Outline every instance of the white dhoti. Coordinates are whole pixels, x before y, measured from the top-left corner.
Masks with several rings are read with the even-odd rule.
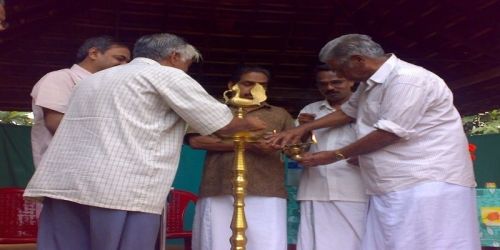
[[[367,208],[367,202],[332,201],[300,201],[301,215],[298,237],[297,250],[356,250],[360,249],[361,243],[361,239],[365,229]]]
[[[248,227],[246,231],[247,243],[246,250],[286,250],[287,246],[286,199],[274,197],[250,196],[245,197],[245,213]],[[201,198],[197,201],[193,227],[192,246],[193,250],[230,250],[230,239],[232,232],[230,227],[233,213],[233,200],[232,196],[218,196],[214,197]]]
[[[362,250],[480,250],[478,221],[476,210],[476,202],[475,189],[467,187],[440,182],[429,182],[408,189],[370,197],[369,210],[367,220],[367,227],[362,244]]]

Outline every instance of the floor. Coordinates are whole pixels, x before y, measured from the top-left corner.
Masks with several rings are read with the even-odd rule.
[[[36,250],[36,244],[0,244],[0,250]],[[165,250],[184,250],[184,249],[183,245],[167,245]],[[500,250],[500,247],[482,247],[482,250]],[[295,245],[289,245],[287,250],[296,250]]]
[[[28,244],[0,244],[0,250],[36,250],[36,244],[31,244],[32,243]]]

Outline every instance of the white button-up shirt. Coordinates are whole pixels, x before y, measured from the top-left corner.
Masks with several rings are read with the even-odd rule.
[[[48,197],[65,200],[87,205],[120,210],[137,211],[160,214],[176,172],[179,161],[181,147],[187,123],[202,134],[211,134],[228,124],[233,117],[228,107],[214,99],[194,80],[179,69],[163,66],[155,61],[144,58],[136,58],[131,63],[101,71],[81,81],[75,89],[67,111],[41,163],[25,190],[25,197]]]
[[[362,202],[367,200],[366,192],[362,182],[359,167],[350,164],[345,160],[335,162],[335,163],[313,167],[303,169],[298,190],[297,199],[302,200],[329,201],[333,200]],[[318,143],[311,145],[310,152],[317,152],[338,149],[348,145],[356,140],[356,136],[354,128],[354,124],[349,124],[335,128],[325,128],[314,130],[313,132]],[[308,113],[315,114],[318,119],[336,110],[325,100],[306,105],[299,113]]]
[[[69,102],[70,97],[76,84],[84,78],[91,75],[91,73],[75,63],[70,69],[64,69],[48,73],[35,84],[31,93],[32,99],[32,108],[34,116],[34,124],[31,131],[31,136],[33,159],[35,167],[37,167],[44,153],[47,149],[52,138],[52,134],[45,125],[44,118],[43,108],[50,109],[61,113],[65,113]]]
[[[377,194],[400,190],[428,181],[440,181],[470,187],[475,187],[474,174],[470,155],[468,151],[468,143],[463,130],[460,116],[453,104],[453,96],[446,84],[440,77],[421,67],[400,60],[394,54],[365,82],[361,83],[358,89],[341,108],[347,115],[357,119],[357,135],[360,139],[378,128],[395,134],[402,139],[393,144],[371,153],[362,155],[360,159],[363,180],[370,194]]]

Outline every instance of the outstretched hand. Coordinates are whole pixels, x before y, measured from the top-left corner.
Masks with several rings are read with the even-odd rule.
[[[297,160],[302,166],[307,167],[316,167],[314,166],[329,164],[335,162],[336,160],[332,151],[320,151],[322,152],[310,153],[306,153],[302,155],[301,159]]]
[[[299,127],[295,127],[282,132],[276,134],[271,137],[268,141],[273,147],[281,149],[282,147],[283,149],[285,145],[300,143],[302,136],[308,132],[303,129],[304,128]]]
[[[243,119],[246,121],[247,125],[247,130],[252,131],[256,131],[261,130],[267,127],[267,124],[262,120],[256,117],[251,116],[247,116]]]
[[[347,158],[347,162],[352,165],[358,167],[359,167],[359,157],[352,157],[348,159]]]
[[[297,121],[298,119],[299,125],[300,125],[311,122],[315,120],[316,115],[311,113],[300,113],[298,116]]]
[[[251,143],[249,143],[247,144],[248,150],[258,153],[263,154],[272,154],[276,152],[278,150],[275,148],[263,138]]]

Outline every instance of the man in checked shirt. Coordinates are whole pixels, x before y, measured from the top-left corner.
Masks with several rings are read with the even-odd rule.
[[[186,124],[195,128],[202,134],[232,133],[238,130],[263,129],[266,123],[252,117],[244,119],[234,118],[229,108],[211,97],[196,81],[186,74],[192,62],[199,60],[201,55],[194,47],[175,35],[163,33],[143,36],[134,45],[134,60],[128,64],[105,69],[87,77],[76,86],[67,111],[50,145],[27,187],[24,196],[36,199],[43,198],[44,209],[41,214],[37,247],[41,250],[88,250],[136,249],[153,250],[160,227],[160,216],[178,166]]]

